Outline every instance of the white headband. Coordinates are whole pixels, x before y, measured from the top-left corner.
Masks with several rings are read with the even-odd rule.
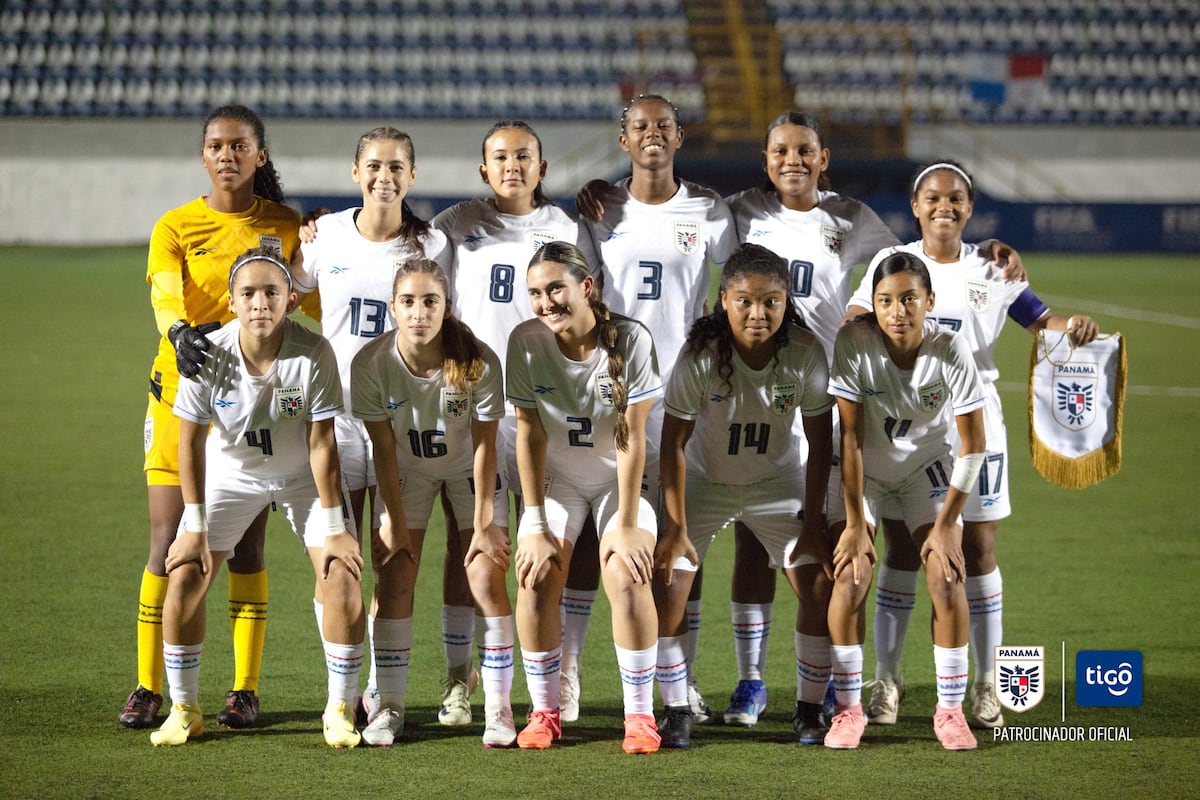
[[[918,174],[913,183],[913,193],[917,191],[922,180],[925,176],[931,172],[943,169],[953,171],[963,178],[970,190],[972,183],[968,175],[959,166],[946,162],[938,162],[927,167]]]
[[[229,286],[231,293],[236,273],[243,267],[255,261],[262,261],[273,264],[281,269],[284,273],[287,280],[288,291],[291,292],[293,289],[292,277],[288,268],[282,261],[273,256],[265,254],[255,254],[255,255],[239,258],[231,268],[229,279]]]

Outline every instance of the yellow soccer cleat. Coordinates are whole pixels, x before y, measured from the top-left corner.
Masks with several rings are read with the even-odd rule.
[[[189,739],[198,737],[204,733],[204,719],[199,707],[195,705],[180,703],[175,703],[172,707],[170,715],[159,729],[151,733],[151,743],[155,746],[176,746],[185,744]]]
[[[361,736],[355,727],[353,706],[343,701],[336,701],[328,704],[323,715],[323,723],[324,737],[327,744],[335,749],[354,748],[361,742]]]

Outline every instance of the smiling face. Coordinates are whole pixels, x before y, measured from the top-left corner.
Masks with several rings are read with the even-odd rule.
[[[243,333],[260,340],[269,338],[279,330],[296,301],[296,295],[290,291],[286,272],[278,265],[269,261],[259,259],[247,262],[236,270],[230,292],[229,306],[240,322]]]
[[[205,131],[202,153],[202,162],[209,175],[214,189],[231,193],[243,190],[252,190],[255,170],[267,162],[268,152],[259,146],[253,127],[246,122],[229,118],[216,118],[211,121]]]
[[[735,347],[744,360],[750,362],[765,349],[773,351],[770,341],[784,322],[788,298],[786,284],[771,276],[760,274],[746,274],[732,277],[721,292],[721,302],[727,313]]]
[[[594,315],[588,302],[593,286],[593,279],[589,274],[581,282],[562,264],[551,261],[541,261],[531,265],[527,273],[528,292],[532,312],[558,336],[571,335],[583,335],[595,325]]]
[[[397,323],[398,335],[413,346],[420,347],[435,342],[440,336],[448,309],[443,287],[435,277],[429,274],[413,273],[398,279],[390,306]]]
[[[963,177],[948,169],[940,169],[932,171],[922,179],[909,205],[920,226],[923,237],[947,241],[961,241],[963,230],[971,217],[973,210],[969,187]]]
[[[656,99],[646,99],[634,103],[626,113],[624,127],[619,139],[621,147],[630,154],[634,168],[656,169],[671,165],[675,155],[682,142],[683,134],[670,104]]]
[[[765,170],[781,201],[786,207],[798,210],[810,210],[818,203],[818,180],[829,164],[829,150],[822,147],[818,133],[809,127],[786,123],[775,126],[769,133],[763,156]]]
[[[934,294],[927,289],[921,277],[912,271],[902,271],[881,278],[875,286],[873,294],[873,305],[877,324],[883,333],[889,349],[893,354],[915,352],[923,340],[923,328],[926,317],[934,305]]]
[[[495,194],[498,206],[507,213],[529,213],[535,206],[534,193],[546,174],[547,164],[541,158],[540,149],[537,138],[529,131],[513,127],[506,127],[496,131],[483,143],[484,161],[479,168],[481,176]]]
[[[416,169],[410,152],[404,141],[393,139],[379,139],[366,142],[352,168],[352,178],[361,188],[364,208],[373,207],[383,208],[400,206],[415,181]]]

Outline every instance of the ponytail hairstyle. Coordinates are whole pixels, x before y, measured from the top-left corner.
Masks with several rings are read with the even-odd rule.
[[[769,124],[764,139],[764,152],[769,142],[771,132],[776,128],[784,124],[810,128],[816,135],[818,143],[822,150],[826,148],[819,118],[815,113],[792,110],[784,113],[775,119]],[[827,171],[822,171],[818,177],[817,186],[818,190],[832,191],[832,183]],[[764,190],[771,194],[777,194],[778,191],[768,178]]]
[[[922,286],[929,295],[933,295],[932,281],[928,268],[920,257],[908,252],[896,252],[884,258],[878,265],[872,279],[872,298],[878,284],[885,278],[896,274],[908,272],[916,275],[920,281]],[[861,318],[869,319],[873,325],[878,325],[876,313],[873,311]]]
[[[524,131],[533,137],[537,144],[538,161],[543,161],[543,148],[541,139],[532,127],[523,120],[499,120],[486,133],[481,144],[481,148],[484,162],[487,162],[487,142],[494,134],[501,130],[510,128]],[[533,204],[535,208],[554,204],[546,194],[540,179],[533,192]]]
[[[415,151],[411,136],[393,127],[381,127],[374,128],[360,136],[356,146],[353,163],[357,164],[363,152],[371,142],[386,140],[400,142],[406,153],[411,167],[416,167]],[[430,223],[414,214],[405,198],[401,205],[402,221],[398,235],[404,243],[424,257],[426,255],[422,239],[430,230]]]
[[[732,388],[732,372],[733,336],[726,309],[722,303],[714,311],[694,322],[687,336],[685,355],[694,356],[703,352],[711,342],[715,342],[718,363],[716,372],[728,388]],[[762,245],[744,243],[736,248],[726,262],[721,273],[719,287],[722,297],[730,282],[737,278],[760,275],[779,283],[786,289],[791,285],[787,262],[777,254]],[[785,299],[786,305],[782,323],[771,339],[774,349],[771,363],[778,363],[778,354],[789,342],[789,327],[808,328],[788,291]]]
[[[206,138],[209,126],[217,119],[230,119],[247,124],[252,128],[258,149],[268,152],[268,157],[262,166],[256,168],[253,183],[253,193],[257,196],[282,204],[286,202],[279,174],[270,159],[266,141],[264,124],[257,114],[244,105],[231,104],[218,107],[211,111],[205,121],[202,135]]]
[[[435,262],[426,258],[414,258],[406,261],[397,270],[393,279],[392,294],[394,298],[402,279],[414,275],[426,275],[432,277],[441,289],[446,306],[441,333],[443,353],[442,371],[444,384],[459,391],[468,391],[471,385],[481,379],[485,364],[482,348],[470,328],[452,313],[448,279],[441,267]]]
[[[624,451],[628,448],[629,435],[628,424],[625,413],[628,407],[628,393],[624,378],[625,368],[625,355],[618,347],[618,328],[607,305],[600,300],[598,288],[594,283],[588,298],[589,307],[596,317],[597,325],[598,344],[608,355],[607,370],[612,381],[613,392],[612,401],[617,413],[614,435],[617,448]],[[530,260],[530,267],[538,263],[547,262],[558,264],[576,281],[582,283],[591,273],[590,267],[581,251],[574,244],[554,240],[540,247]]]

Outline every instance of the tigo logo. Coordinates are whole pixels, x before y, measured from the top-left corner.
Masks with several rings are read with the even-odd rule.
[[[1076,656],[1076,705],[1081,706],[1138,706],[1142,705],[1143,683],[1143,661],[1141,651],[1079,651]]]

